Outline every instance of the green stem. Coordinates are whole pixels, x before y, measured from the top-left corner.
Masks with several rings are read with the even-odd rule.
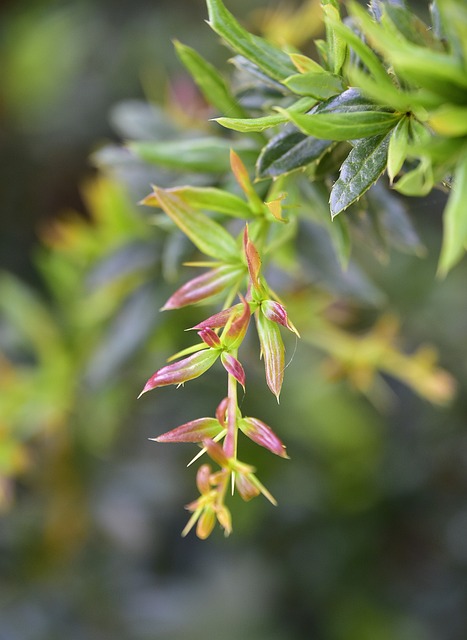
[[[227,432],[224,443],[224,451],[228,457],[236,459],[237,451],[237,381],[230,373],[228,376],[228,400],[229,398],[227,413]],[[237,350],[231,354],[235,357],[237,357]]]

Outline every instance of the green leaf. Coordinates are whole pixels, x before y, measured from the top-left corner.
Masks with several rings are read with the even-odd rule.
[[[313,137],[306,136],[302,133],[296,130],[284,130],[270,141],[263,149],[258,158],[257,165],[257,176],[260,178],[273,178],[307,165],[321,157],[331,146],[335,144],[333,140],[324,140]]]
[[[178,55],[181,61],[190,73],[206,100],[222,113],[227,114],[232,117],[245,117],[246,113],[232,94],[227,84],[214,66],[209,63],[198,53],[193,49],[175,40],[174,44]]]
[[[225,262],[230,260],[237,261],[239,252],[235,240],[221,225],[212,220],[206,215],[189,206],[180,196],[162,188],[154,187],[153,194],[164,211],[202,253]]]
[[[216,122],[227,128],[246,133],[263,131],[274,126],[279,125],[288,121],[287,116],[276,114],[255,118],[228,118],[222,117],[216,119]],[[299,100],[289,107],[289,111],[306,112],[316,104],[316,100],[308,97],[304,97]]]
[[[349,140],[374,136],[385,132],[394,127],[400,118],[399,114],[381,111],[350,111],[346,113],[315,113],[307,115],[296,114],[280,109],[280,113],[287,113],[290,120],[306,134],[314,136],[318,138],[334,140]]]
[[[345,60],[347,49],[346,42],[334,25],[340,23],[339,4],[328,0],[322,2],[326,31],[328,60],[328,64],[331,71],[336,74],[340,72]]]
[[[229,171],[230,167],[229,153],[233,145],[231,140],[225,140],[215,137],[203,137],[205,138],[176,140],[164,142],[142,141],[130,143],[127,147],[144,161],[162,166],[169,169],[211,173],[221,173]],[[247,150],[252,149],[251,144],[235,142],[235,148]]]
[[[280,81],[294,73],[295,68],[288,55],[265,40],[246,31],[226,8],[221,0],[207,0],[209,19],[208,23],[215,32],[235,51],[249,59],[273,79]]]
[[[350,11],[356,19],[373,47],[382,54],[399,75],[416,86],[421,86],[442,96],[450,95],[451,99],[462,102],[465,98],[465,91],[467,87],[467,75],[461,63],[456,57],[424,47],[413,44],[404,38],[402,34],[394,28],[387,16],[383,14],[380,25],[373,21],[363,8],[354,2],[349,2]]]
[[[431,162],[427,157],[421,159],[417,167],[411,171],[403,175],[394,186],[395,190],[404,195],[411,196],[424,196],[431,192],[434,184],[433,172]]]
[[[311,96],[319,100],[325,100],[337,94],[340,94],[344,90],[342,79],[338,76],[330,73],[314,72],[303,73],[295,74],[287,78],[284,83],[291,91],[298,95]]]
[[[198,209],[202,209],[212,211],[239,218],[247,219],[251,217],[252,213],[247,203],[239,197],[229,192],[213,187],[201,187],[181,186],[167,189],[167,192],[176,196],[182,200],[188,205]],[[159,206],[157,196],[150,196],[144,200],[144,204],[149,204]],[[147,201],[151,198],[153,201]]]
[[[409,118],[402,118],[392,132],[389,143],[387,167],[389,178],[392,184],[394,179],[401,169],[407,155],[409,140]]]
[[[358,141],[341,167],[339,178],[332,188],[330,199],[331,215],[335,217],[363,195],[380,176],[386,167],[390,134],[383,136],[378,136]]]
[[[441,253],[438,270],[439,274],[443,276],[459,261],[463,254],[467,243],[467,209],[466,205],[467,199],[467,150],[465,150],[463,156],[456,169],[454,176],[454,182],[450,196],[446,207],[444,211],[444,232]]]

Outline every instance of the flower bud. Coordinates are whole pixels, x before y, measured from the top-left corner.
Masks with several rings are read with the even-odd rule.
[[[244,389],[245,387],[245,373],[243,368],[240,362],[234,357],[232,355],[222,351],[221,357],[221,361],[223,365],[227,372],[235,378]]]
[[[152,440],[163,443],[180,442],[201,442],[207,438],[213,438],[221,432],[223,427],[215,418],[206,417],[194,420],[183,424],[155,438],[149,438]]]
[[[211,505],[206,505],[206,506],[201,514],[197,523],[196,534],[202,541],[209,537],[215,525],[216,519],[216,515],[214,509]]]
[[[178,385],[200,376],[212,366],[219,356],[219,352],[211,349],[207,349],[197,352],[181,360],[168,365],[155,372],[147,382],[139,397],[148,391],[158,387],[165,386],[173,384]]]
[[[221,348],[221,342],[217,334],[210,328],[206,328],[198,332],[198,334],[205,344],[212,348]]]
[[[270,321],[263,313],[257,312],[255,315],[259,341],[260,339],[261,353],[264,358],[266,379],[269,388],[279,402],[279,397],[283,380],[285,362],[284,347],[277,323]]]
[[[243,272],[242,268],[225,265],[210,270],[190,280],[177,290],[169,299],[162,308],[162,310],[169,310],[179,308],[205,300],[225,290],[229,290],[238,279]]]
[[[277,455],[284,458],[288,458],[286,451],[285,446],[269,426],[260,420],[251,417],[241,418],[238,424],[242,432],[253,441],[259,445],[267,449]]]
[[[294,325],[289,321],[288,317],[287,312],[283,305],[275,301],[269,300],[265,300],[261,302],[261,311],[267,319],[273,322],[280,324],[288,329],[297,335],[297,337],[300,337],[298,332]]]

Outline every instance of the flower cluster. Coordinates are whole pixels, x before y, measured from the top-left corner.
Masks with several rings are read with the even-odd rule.
[[[242,237],[236,239],[217,223],[185,199],[183,189],[164,190],[157,187],[142,203],[161,207],[203,253],[216,260],[208,264],[209,270],[186,283],[170,297],[163,309],[176,309],[224,294],[224,309],[191,327],[201,339],[198,343],[173,356],[168,364],[158,370],[149,378],[140,395],[156,388],[168,385],[181,385],[204,374],[219,360],[227,373],[227,396],[219,403],[214,417],[199,418],[179,426],[155,438],[157,442],[195,442],[202,448],[192,462],[205,453],[217,467],[215,471],[210,464],[203,464],[197,472],[197,485],[200,496],[186,507],[193,514],[183,532],[185,536],[196,524],[196,534],[202,539],[209,537],[217,520],[227,536],[232,531],[231,516],[225,500],[229,483],[246,502],[262,493],[273,505],[277,502],[256,476],[254,467],[238,459],[237,444],[239,432],[280,457],[287,458],[285,446],[271,428],[259,419],[242,415],[238,402],[238,385],[245,389],[246,375],[238,354],[254,315],[269,390],[279,399],[284,373],[284,346],[280,331],[280,324],[299,336],[284,307],[270,289],[263,275],[259,246],[263,245],[277,212],[271,214],[271,207],[259,201],[241,159],[232,151],[231,162],[234,175],[247,197],[251,221],[245,224]],[[222,192],[218,191],[218,201],[222,203]]]

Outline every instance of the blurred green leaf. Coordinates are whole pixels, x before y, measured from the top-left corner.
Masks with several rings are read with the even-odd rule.
[[[249,59],[273,79],[280,81],[294,73],[295,68],[288,55],[265,40],[246,31],[226,8],[221,0],[207,0],[210,26],[232,49]]]
[[[208,62],[198,53],[194,49],[183,44],[178,41],[174,41],[175,46],[178,56],[191,75],[207,101],[222,113],[235,118],[244,118],[246,114],[244,110],[231,92],[227,84],[215,67]]]
[[[302,73],[293,75],[284,80],[284,84],[295,94],[314,97],[319,100],[325,100],[333,96],[342,92],[344,88],[342,80],[339,76],[330,73],[312,72]]]
[[[444,213],[444,230],[443,241],[438,269],[440,275],[446,275],[453,266],[459,261],[463,254],[467,244],[467,152],[464,147],[464,154],[455,171],[453,187],[446,207]]]
[[[241,150],[251,150],[251,145],[246,141],[234,142],[215,137],[206,137],[205,138],[174,140],[166,142],[141,141],[128,143],[128,148],[144,161],[170,169],[208,173],[222,173],[228,171],[230,167],[229,154],[231,146]]]

